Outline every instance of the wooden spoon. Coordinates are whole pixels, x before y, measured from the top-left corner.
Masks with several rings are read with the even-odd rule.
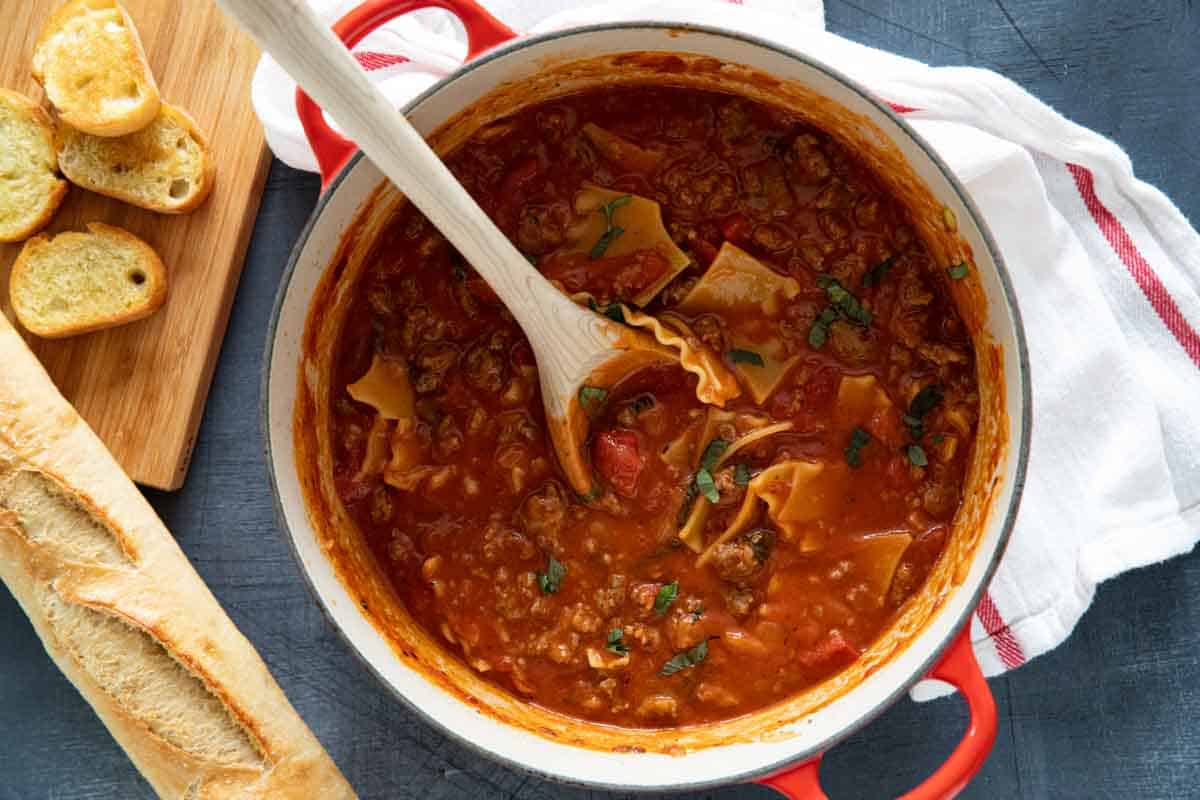
[[[521,326],[535,354],[550,432],[562,469],[575,491],[588,496],[592,491],[592,473],[584,451],[589,419],[578,398],[584,384],[606,387],[633,370],[648,363],[676,358],[678,354],[647,336],[578,306],[549,283],[498,229],[397,109],[371,85],[350,53],[303,0],[218,0],[220,5],[329,113],[356,144],[432,223],[490,285]]]

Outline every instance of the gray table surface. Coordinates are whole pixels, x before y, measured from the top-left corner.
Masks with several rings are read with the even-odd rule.
[[[186,486],[174,494],[149,492],[151,500],[233,619],[258,648],[287,694],[364,798],[582,798],[600,794],[565,789],[487,762],[415,718],[374,681],[331,631],[305,589],[274,520],[259,441],[259,373],[270,306],[285,259],[317,197],[317,180],[276,163],[271,172]],[[1064,646],[993,682],[1001,728],[991,756],[966,797],[1200,797],[1200,728],[1194,722],[1200,702],[1200,561],[1194,554],[1120,577],[1101,586],[1093,607]],[[1080,122],[1113,138],[1129,151],[1139,175],[1166,191],[1192,220],[1200,220],[1200,10],[1189,0],[1137,3],[1121,0],[827,0],[828,28],[852,39],[938,64],[963,64],[995,68]],[[0,590],[0,800],[152,797],[150,791],[73,688],[52,668],[24,616],[8,593]],[[826,756],[822,777],[834,798],[894,796],[927,775],[952,748],[966,717],[957,700],[918,704],[902,699],[879,720]],[[698,796],[721,798],[769,798],[773,793],[758,787],[732,787]]]

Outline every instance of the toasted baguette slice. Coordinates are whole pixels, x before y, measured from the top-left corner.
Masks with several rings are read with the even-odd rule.
[[[160,797],[178,800],[350,800],[355,795],[327,754],[293,709],[252,646],[227,617],[156,514],[98,438],[62,396],[5,316],[0,315],[0,550],[0,577],[29,617],[49,656],[90,704]],[[0,734],[20,736],[15,727]]]
[[[139,238],[120,228],[99,223],[89,223],[87,232],[64,232],[53,238],[41,235],[27,241],[15,262],[10,277],[10,301],[21,324],[34,334],[47,338],[60,338],[124,324],[146,317],[164,304],[167,290],[166,270],[154,250]]]
[[[57,130],[59,167],[70,181],[84,188],[160,213],[186,213],[195,209],[211,192],[214,176],[213,160],[204,135],[186,112],[164,103],[154,121],[142,130],[122,137],[110,138],[93,136],[64,125]]]
[[[138,130],[154,120],[160,103],[159,93],[136,29],[126,10],[115,0],[70,0],[48,19],[35,45],[32,60],[32,74],[43,87],[62,120],[73,127],[100,136],[121,136]]]
[[[20,241],[37,232],[51,220],[67,192],[67,184],[57,173],[53,123],[43,109],[18,93],[0,89],[0,242]]]

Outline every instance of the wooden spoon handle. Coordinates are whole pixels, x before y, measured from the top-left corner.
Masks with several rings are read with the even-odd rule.
[[[219,4],[335,119],[362,150],[415,205],[483,277],[522,324],[531,340],[546,321],[537,311],[575,307],[542,277],[491,221],[399,111],[369,81],[353,57],[304,0],[219,0]]]

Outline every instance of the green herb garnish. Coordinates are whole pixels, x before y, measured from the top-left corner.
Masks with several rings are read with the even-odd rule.
[[[553,594],[558,592],[565,577],[567,571],[565,566],[552,555],[548,557],[546,572],[538,574],[538,584],[543,594]]]
[[[911,444],[904,448],[904,452],[911,465],[919,467],[925,467],[928,463],[927,457],[923,448],[918,444]]]
[[[870,268],[862,277],[861,284],[864,288],[869,288],[878,285],[884,276],[891,268],[898,256],[892,255]]]
[[[589,504],[597,499],[601,493],[601,488],[597,485],[593,485],[586,494],[582,494],[578,495],[580,501],[586,504]]]
[[[714,504],[718,502],[720,498],[720,494],[715,485],[714,479],[710,471],[706,468],[702,468],[697,471],[695,478],[695,484],[698,492],[706,498],[709,502]]]
[[[530,254],[525,254],[526,259],[528,260],[530,264],[536,267],[538,263],[538,256]]]
[[[822,274],[817,278],[817,285],[824,290],[831,305],[843,318],[864,327],[870,324],[872,319],[870,312],[863,308],[858,299],[841,285],[837,279],[830,275]]]
[[[955,280],[961,280],[967,277],[969,272],[969,268],[965,261],[952,266],[947,269],[947,271],[950,277]]]
[[[591,310],[619,323],[626,323],[622,306],[619,302],[612,302],[603,307],[599,306],[593,298],[589,298],[588,305]]]
[[[614,628],[609,631],[606,642],[605,648],[611,652],[620,656],[628,654],[629,650],[627,646],[623,641],[623,628]]]
[[[578,398],[581,406],[589,413],[593,412],[601,407],[609,396],[607,390],[601,388],[588,385],[583,385],[578,392]]]
[[[589,253],[591,259],[595,260],[601,258],[611,243],[625,232],[623,228],[613,224],[613,215],[616,209],[629,203],[632,199],[632,195],[627,194],[616,198],[600,207],[599,211],[604,215],[606,228]]]
[[[753,351],[744,349],[734,349],[729,351],[727,355],[733,363],[745,363],[760,367],[764,366],[764,361],[761,355]]]
[[[808,336],[808,343],[814,349],[820,349],[824,344],[828,337],[829,327],[837,317],[837,311],[831,307],[827,307],[818,316],[814,321],[810,329]]]
[[[664,615],[669,607],[677,598],[679,587],[678,581],[673,581],[670,583],[666,584],[661,587],[656,595],[653,608],[658,617]]]
[[[704,661],[708,653],[708,643],[706,639],[687,651],[679,653],[667,661],[661,668],[658,674],[665,677],[672,675],[684,669],[693,667]]]
[[[856,426],[851,435],[848,446],[844,450],[844,454],[847,464],[853,468],[859,468],[862,464],[861,450],[870,442],[871,438],[869,434],[860,427]]]
[[[743,487],[747,486],[751,479],[750,468],[744,463],[740,463],[735,466],[734,480],[735,484]]]
[[[924,434],[924,419],[929,412],[940,403],[943,398],[943,392],[940,386],[932,383],[924,387],[915,395],[910,403],[907,413],[902,416],[902,420],[909,430],[911,438],[918,441]]]
[[[709,443],[703,453],[701,458],[700,465],[702,468],[710,471],[715,468],[718,461],[730,444],[727,440],[720,438],[716,438]]]

